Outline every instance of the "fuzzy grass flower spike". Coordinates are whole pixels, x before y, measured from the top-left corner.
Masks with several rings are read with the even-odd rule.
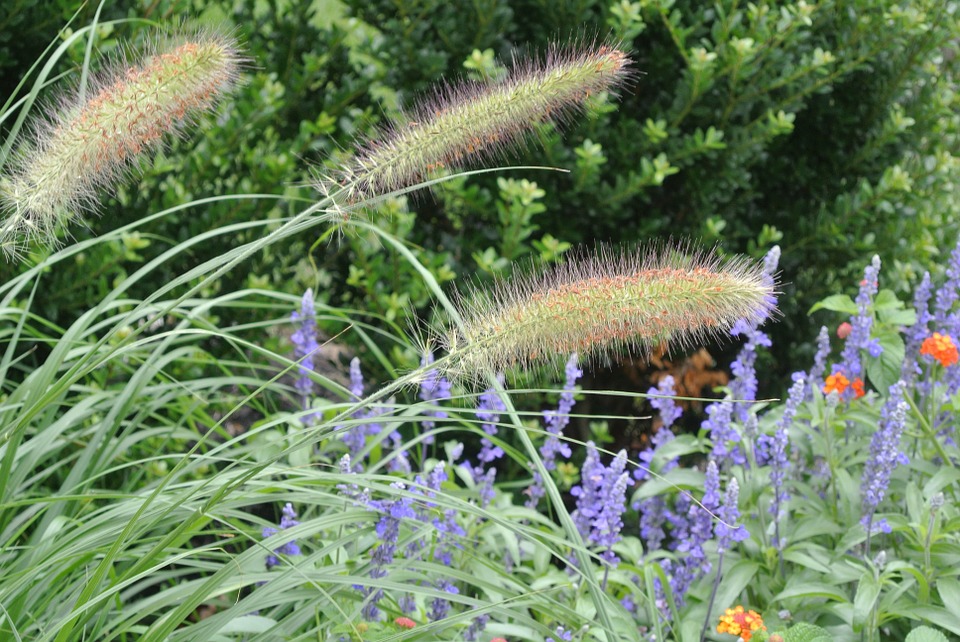
[[[415,185],[437,170],[461,166],[469,160],[496,157],[518,142],[539,123],[550,122],[561,124],[575,112],[582,111],[588,98],[602,92],[611,92],[630,79],[629,56],[623,51],[611,45],[554,47],[543,60],[515,62],[512,70],[504,79],[492,83],[468,82],[445,87],[416,106],[363,146],[335,175],[319,185],[323,193],[340,192],[340,203],[348,205]]]
[[[0,226],[0,244],[8,255],[15,255],[34,239],[54,241],[54,234],[65,224],[77,218],[96,203],[98,188],[112,188],[124,175],[132,171],[143,154],[158,147],[163,136],[176,130],[197,113],[210,109],[222,93],[235,84],[242,61],[235,40],[224,35],[208,32],[169,40],[138,64],[122,65],[96,79],[83,100],[78,93],[60,99],[60,107],[34,126],[33,141],[21,145],[13,162],[13,169],[1,179],[0,208],[7,214]]]
[[[717,628],[717,633],[726,633],[737,635],[745,642],[749,642],[754,632],[766,629],[761,616],[753,610],[746,611],[742,606],[739,605],[732,609],[726,609],[725,613],[720,618],[720,623]]]
[[[949,367],[957,363],[960,358],[957,347],[950,336],[934,332],[931,336],[925,339],[921,345],[920,354],[930,357],[945,367]]]
[[[456,377],[475,378],[482,372],[501,372],[513,367],[527,368],[544,362],[558,366],[561,358],[575,352],[588,360],[605,362],[621,354],[647,354],[662,344],[688,345],[709,336],[724,334],[741,318],[757,324],[774,313],[774,283],[762,272],[762,265],[743,258],[725,260],[703,253],[665,247],[642,250],[606,248],[577,254],[561,264],[499,282],[487,290],[476,289],[456,297],[462,326],[442,332],[439,341],[452,357],[447,366]]]

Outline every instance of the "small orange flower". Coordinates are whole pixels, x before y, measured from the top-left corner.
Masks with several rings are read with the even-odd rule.
[[[848,388],[852,388],[855,398],[859,398],[865,395],[865,391],[863,382],[861,378],[855,378],[852,383],[842,372],[837,372],[828,376],[823,387],[823,393],[828,394],[835,392],[842,395]]]
[[[491,642],[507,642],[507,640],[503,638],[499,638],[499,637],[491,640]]]
[[[855,394],[855,398],[859,398],[864,396],[865,394],[864,386],[863,382],[860,378],[856,378],[851,385],[853,389]]]
[[[406,629],[411,629],[417,626],[415,622],[409,618],[405,617],[398,617],[394,620],[394,624],[400,627]]]
[[[929,355],[943,366],[946,367],[956,364],[960,358],[957,347],[952,338],[948,335],[944,335],[936,332],[922,342],[920,353],[923,355]]]
[[[720,623],[717,628],[717,633],[728,633],[739,636],[745,642],[749,642],[754,632],[758,630],[766,630],[761,616],[753,610],[745,611],[743,607],[738,605],[733,609],[727,609],[722,617],[720,617]]]
[[[823,389],[823,394],[829,394],[832,392],[836,392],[841,395],[850,385],[849,379],[840,372],[836,372],[827,377]]]

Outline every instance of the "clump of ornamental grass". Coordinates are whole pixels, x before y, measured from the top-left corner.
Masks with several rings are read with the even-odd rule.
[[[110,188],[138,166],[139,159],[158,148],[165,134],[176,132],[198,114],[213,107],[218,97],[235,84],[243,59],[234,38],[210,31],[167,38],[152,47],[153,52],[137,63],[117,62],[95,78],[85,92],[77,89],[58,98],[56,106],[33,124],[31,140],[21,144],[13,159],[12,166],[0,180],[0,206],[6,216],[0,224],[0,245],[8,255],[15,255],[33,240],[55,242],[56,232],[96,205],[99,188]]]
[[[576,254],[563,263],[540,270],[529,270],[511,278],[500,280],[487,289],[472,288],[453,297],[461,323],[439,332],[438,342],[450,353],[445,374],[471,380],[486,373],[546,364],[554,365],[574,351],[587,360],[606,362],[617,355],[645,356],[660,346],[685,347],[728,332],[739,319],[758,324],[775,311],[775,285],[760,263],[743,257],[723,259],[713,253],[658,245],[648,250],[602,247],[595,251]]]
[[[348,207],[391,192],[413,186],[440,170],[460,167],[472,160],[494,158],[523,141],[524,135],[540,123],[551,122],[562,126],[573,114],[583,110],[588,99],[602,92],[613,92],[631,77],[630,59],[624,51],[612,45],[582,46],[554,47],[544,59],[514,60],[512,70],[503,79],[493,82],[469,81],[442,87],[368,140],[334,173],[320,182],[319,189],[326,195],[334,194],[337,207]]]

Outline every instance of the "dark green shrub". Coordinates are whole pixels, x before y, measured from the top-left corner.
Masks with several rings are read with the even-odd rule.
[[[955,91],[957,26],[953,5],[931,0],[903,5],[887,0],[766,5],[661,1],[487,2],[460,7],[437,0],[237,3],[194,0],[192,12],[206,20],[237,25],[252,59],[247,82],[204,133],[173,147],[91,225],[98,232],[186,199],[243,192],[315,199],[306,160],[332,167],[353,142],[400,113],[438,78],[497,76],[493,54],[508,60],[515,45],[537,53],[570,34],[612,34],[629,42],[640,75],[617,109],[598,96],[592,117],[561,136],[550,126],[517,162],[570,169],[571,173],[514,171],[499,179],[536,181],[537,198],[516,210],[517,195],[492,175],[454,181],[409,203],[413,212],[397,222],[439,277],[503,271],[513,259],[535,250],[554,258],[571,242],[637,240],[654,236],[691,236],[720,242],[725,250],[762,254],[774,241],[784,247],[784,322],[774,332],[778,363],[802,349],[795,338],[816,336],[804,314],[812,303],[830,292],[854,286],[859,268],[876,250],[885,256],[889,284],[903,292],[957,234],[953,218],[958,120]],[[396,292],[390,266],[377,259],[351,275],[368,251],[348,235],[340,245],[300,238],[254,258],[231,278],[230,288],[243,283],[295,292],[316,283],[330,302],[369,298],[384,317],[403,316],[427,300],[416,293]],[[224,202],[167,217],[134,243],[144,258],[200,231],[268,214],[281,219],[299,204],[261,199]],[[77,269],[96,278],[79,280],[72,274],[51,275],[63,295],[56,305],[64,315],[104,284],[125,274],[133,255],[89,256]],[[197,263],[226,248],[197,246],[189,255]],[[153,17],[184,12],[179,4],[156,2]]]

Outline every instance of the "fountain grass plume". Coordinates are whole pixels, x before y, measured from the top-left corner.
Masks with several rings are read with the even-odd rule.
[[[438,332],[437,341],[453,358],[444,361],[448,376],[469,380],[516,367],[527,368],[545,363],[557,367],[573,351],[588,360],[605,362],[622,355],[646,356],[657,346],[687,347],[714,336],[724,336],[740,318],[757,324],[775,312],[775,283],[763,273],[763,264],[744,257],[722,258],[715,253],[691,249],[687,246],[657,245],[645,250],[603,246],[594,251],[575,253],[564,262],[541,270],[529,269],[513,277],[499,280],[487,289],[471,288],[453,296],[462,323]]]
[[[523,141],[523,135],[539,123],[550,122],[563,125],[574,113],[583,110],[587,100],[596,94],[614,91],[632,77],[629,55],[614,45],[577,45],[551,48],[544,59],[514,60],[512,70],[501,80],[494,82],[467,81],[443,86],[368,140],[332,176],[322,179],[318,187],[324,195],[335,194],[336,206],[350,206],[417,184],[439,170],[459,167],[471,160],[496,157]]]
[[[165,133],[176,132],[199,113],[212,108],[218,97],[235,84],[244,60],[233,37],[214,31],[199,31],[159,39],[139,62],[117,61],[95,77],[85,92],[76,89],[61,96],[32,127],[32,140],[20,144],[11,167],[0,180],[0,207],[6,216],[0,224],[0,245],[8,255],[16,255],[33,240],[55,242],[57,231],[96,205],[98,189],[114,187],[121,178],[135,170],[141,156],[159,146]]]

